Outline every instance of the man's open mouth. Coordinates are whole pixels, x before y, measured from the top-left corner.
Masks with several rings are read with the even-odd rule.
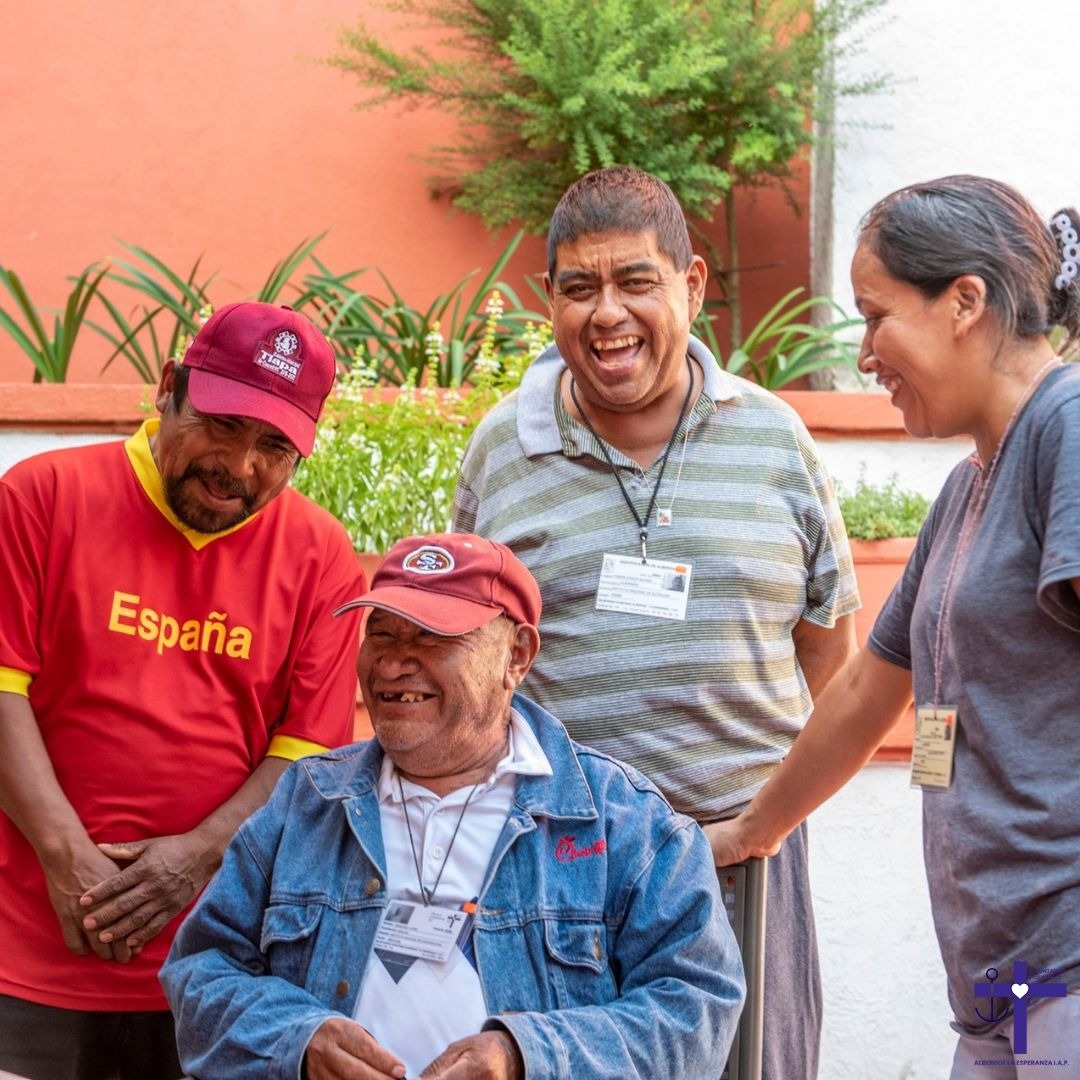
[[[591,344],[591,348],[598,358],[605,360],[623,360],[632,357],[643,343],[643,339],[636,335],[625,335],[617,338],[594,340]]]

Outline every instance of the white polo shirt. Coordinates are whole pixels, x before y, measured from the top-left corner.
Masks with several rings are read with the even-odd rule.
[[[390,898],[424,903],[418,880],[417,861],[426,892],[435,889],[432,904],[457,910],[477,897],[511,805],[518,775],[550,776],[553,770],[530,727],[511,709],[507,751],[487,780],[454,791],[441,799],[429,789],[401,778],[389,756],[384,759],[377,787]],[[453,1041],[478,1032],[488,1015],[472,955],[471,936],[462,938],[444,963],[383,954],[377,948],[369,959],[353,1018],[406,1064],[408,1077],[415,1077]]]

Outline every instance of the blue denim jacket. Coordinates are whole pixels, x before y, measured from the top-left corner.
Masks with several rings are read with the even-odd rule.
[[[532,727],[553,768],[552,777],[519,776],[514,801],[488,869],[474,922],[475,956],[491,1026],[508,1029],[521,1049],[528,1079],[717,1078],[733,1038],[744,992],[741,960],[724,911],[707,841],[697,825],[672,810],[656,788],[636,770],[570,741],[562,725],[530,700],[516,694],[513,705]],[[267,804],[242,826],[214,879],[180,930],[160,976],[177,1023],[180,1056],[187,1072],[207,1080],[298,1080],[307,1043],[331,1014],[351,1016],[377,927],[388,899],[376,787],[383,754],[376,741],[297,761],[285,773]]]

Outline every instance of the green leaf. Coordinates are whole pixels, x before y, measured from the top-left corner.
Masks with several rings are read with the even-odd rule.
[[[789,292],[770,308],[746,336],[741,345],[732,352],[725,366],[732,373],[749,372],[765,389],[776,390],[815,371],[834,366],[846,367],[858,375],[856,346],[845,338],[845,331],[861,325],[861,319],[847,317],[837,303],[826,297],[808,297],[796,300],[805,290],[798,288]],[[825,325],[799,321],[801,317],[822,309],[832,313],[840,313],[841,318]]]
[[[343,363],[351,367],[357,347],[362,349],[364,362],[380,381],[399,386],[435,385],[449,387],[473,381],[477,362],[485,347],[510,361],[528,348],[520,339],[527,327],[548,322],[543,314],[522,308],[515,292],[499,278],[524,235],[520,231],[514,235],[476,286],[469,288],[479,271],[471,271],[421,309],[410,304],[381,270],[375,270],[389,301],[360,290],[359,271],[336,275],[315,258],[316,272],[305,276],[302,303],[313,307]],[[437,331],[442,343],[437,361],[431,363],[429,342]],[[488,312],[492,295],[497,292],[506,306],[495,315]]]
[[[327,235],[325,230],[312,239],[300,242],[277,263],[273,267],[264,283],[254,298],[258,301],[269,303],[276,302],[285,287],[304,261],[310,256],[317,245]]]
[[[30,358],[35,368],[34,381],[62,382],[66,379],[71,356],[90,301],[97,291],[106,272],[103,268],[95,274],[98,264],[94,262],[78,276],[61,312],[54,313],[51,336],[46,328],[44,319],[15,272],[0,267],[0,279],[14,299],[29,332],[25,331],[7,312],[0,310],[0,326]]]

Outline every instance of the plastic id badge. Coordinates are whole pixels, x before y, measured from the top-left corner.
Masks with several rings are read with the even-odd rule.
[[[446,908],[434,905],[425,906],[402,900],[392,900],[375,935],[374,947],[380,950],[440,963],[447,960],[467,923],[469,914],[464,910]]]
[[[943,790],[951,785],[957,729],[957,709],[951,706],[924,706],[917,709],[912,755],[911,786]]]
[[[602,566],[595,606],[598,610],[616,611],[675,620],[685,620],[692,568],[690,564],[670,562],[650,559],[644,562],[637,557],[606,553],[602,556]]]

